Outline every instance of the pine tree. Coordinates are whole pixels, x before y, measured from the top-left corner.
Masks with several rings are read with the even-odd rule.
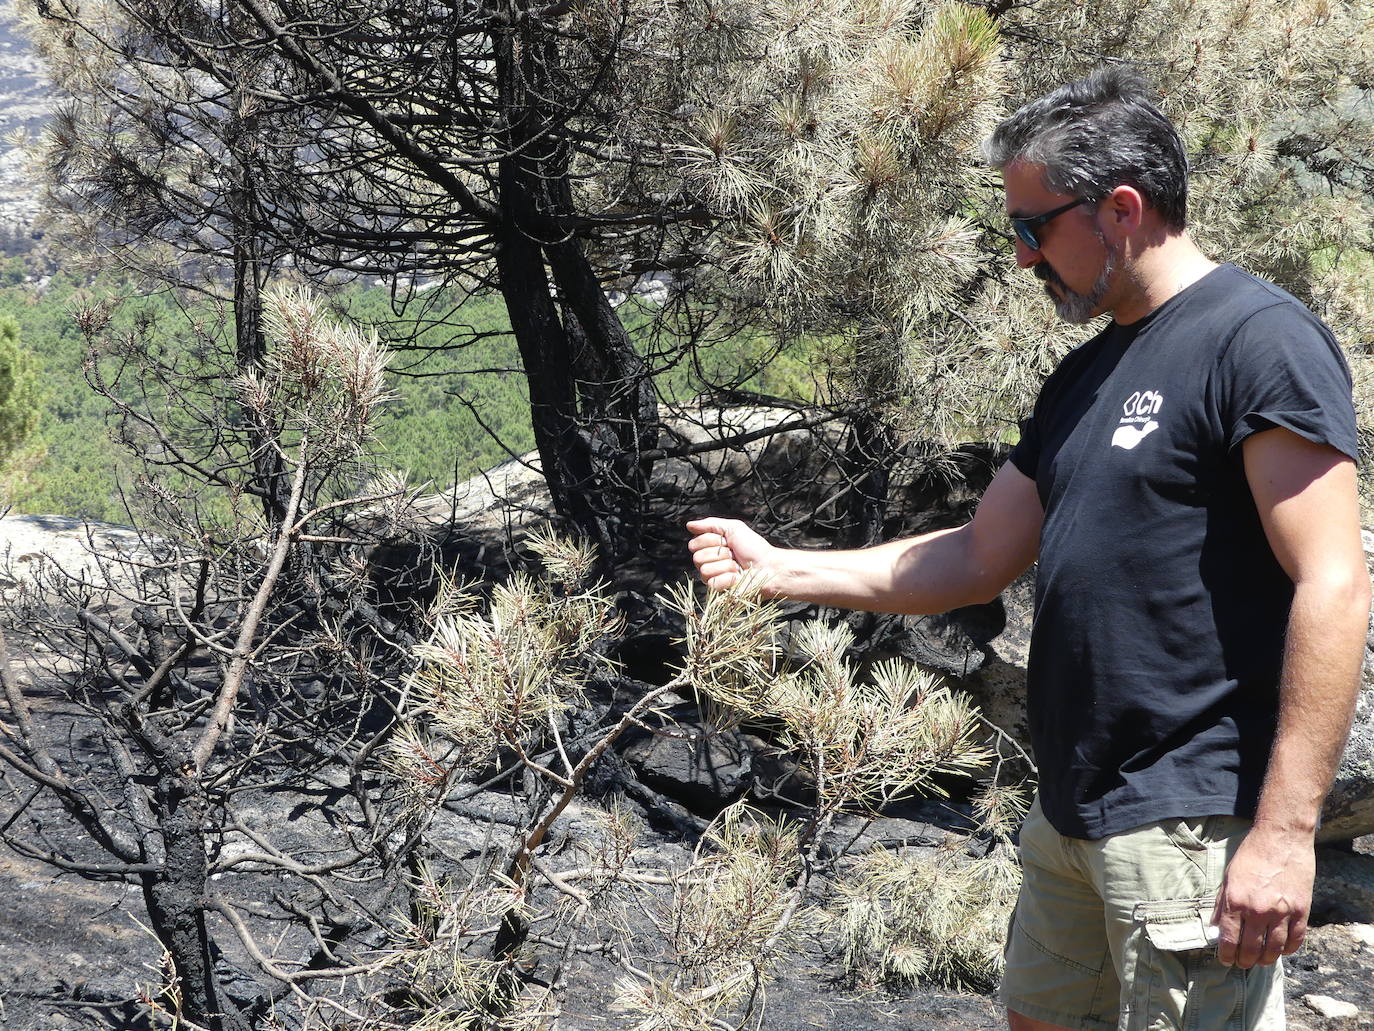
[[[31,357],[20,346],[18,325],[12,319],[2,319],[0,323],[0,462],[19,448],[35,429],[38,421],[38,381],[35,367]]]
[[[556,505],[603,542],[633,520],[656,448],[653,380],[685,358],[666,328],[719,343],[741,330],[809,343],[823,401],[850,415],[843,516],[865,540],[881,531],[887,472],[910,440],[1010,439],[1045,373],[1084,332],[1059,323],[1033,280],[1014,269],[997,178],[979,163],[980,139],[1017,104],[1106,60],[1139,62],[1183,133],[1193,166],[1192,230],[1208,252],[1268,276],[1312,305],[1351,347],[1363,396],[1368,378],[1358,346],[1374,328],[1368,289],[1374,137],[1369,114],[1371,0],[1144,0],[999,0],[985,4],[917,0],[583,0],[570,4],[460,3],[421,15],[390,3],[281,5],[240,0],[210,11],[130,0],[100,4],[40,3],[29,23],[68,100],[44,147],[44,181],[75,238],[136,268],[182,269],[188,256],[307,272],[432,276],[503,294],[530,383],[536,438]],[[601,288],[625,288],[646,273],[673,277],[669,310],[635,330],[601,299]],[[462,339],[462,315],[430,312]]]
[[[1181,129],[1192,165],[1190,230],[1205,250],[1275,281],[1315,308],[1349,349],[1363,418],[1371,405],[1365,343],[1374,333],[1370,288],[1374,141],[1370,48],[1374,8],[1367,0],[1122,2],[1001,2],[985,5],[919,0],[826,0],[759,4],[728,2],[675,4],[680,20],[663,23],[656,48],[674,52],[674,64],[710,68],[715,84],[695,111],[693,129],[675,141],[690,178],[720,221],[701,245],[716,276],[709,289],[744,306],[763,300],[781,331],[818,333],[831,342],[831,400],[872,405],[871,418],[857,420],[851,446],[857,470],[851,491],[881,502],[881,476],[900,439],[1012,439],[1045,373],[1089,331],[1059,322],[1034,279],[1015,269],[998,179],[979,163],[979,143],[1000,116],[1103,62],[1137,62],[1159,89],[1161,106]]]

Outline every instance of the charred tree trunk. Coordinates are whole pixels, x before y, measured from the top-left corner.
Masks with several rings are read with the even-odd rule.
[[[514,224],[505,225],[498,236],[497,259],[500,284],[528,382],[532,427],[544,474],[555,509],[595,542],[605,555],[610,542],[604,519],[590,497],[595,489],[589,442],[579,425],[569,344],[550,293],[539,245]],[[518,186],[511,182],[508,189],[518,193]]]
[[[843,506],[844,544],[848,547],[867,547],[881,542],[885,536],[885,524],[889,497],[891,464],[896,454],[895,437],[890,426],[873,413],[861,411],[853,416],[841,466],[848,485]]]
[[[219,986],[213,967],[213,952],[202,902],[208,889],[208,868],[204,829],[208,806],[201,785],[183,775],[164,774],[156,796],[166,861],[161,872],[143,875],[142,888],[151,926],[170,959],[178,1000],[173,1002],[174,1015],[212,1031],[247,1031],[248,1024]]]
[[[531,18],[524,17],[527,0],[515,0],[507,7],[509,28],[495,42],[495,64],[502,105],[508,113],[507,155],[500,166],[501,206],[509,221],[502,229],[498,261],[504,294],[530,385],[536,438],[555,505],[596,542],[604,557],[613,559],[633,549],[652,463],[641,456],[657,444],[657,402],[649,372],[604,293],[579,239],[555,229],[575,214],[570,183],[569,154],[561,123],[577,99],[561,75],[557,42]],[[551,458],[541,440],[540,421],[547,423],[545,435],[565,450],[576,437],[578,452]],[[554,303],[548,275],[550,271],[559,301]],[[577,479],[555,481],[554,475],[573,474]],[[544,400],[535,400],[536,381]],[[558,402],[540,411],[554,395]],[[508,270],[519,277],[511,283]]]
[[[620,544],[625,551],[633,549],[639,536],[641,516],[653,463],[642,456],[659,444],[657,397],[649,368],[638,354],[588,260],[582,241],[572,235],[548,241],[544,251],[570,321],[578,325],[584,360],[578,363],[581,414],[610,445],[605,452],[594,451],[593,460],[602,459],[596,472],[606,480],[605,493],[620,530]],[[576,215],[571,185],[570,150],[565,139],[556,140],[539,180],[546,193],[546,211],[562,222]],[[557,37],[545,31],[538,40],[528,41],[531,51],[537,42],[543,58],[531,66],[535,96],[575,95],[574,88],[564,80]]]
[[[647,495],[652,462],[642,456],[657,445],[658,429],[657,399],[649,371],[631,343],[625,329],[609,303],[578,241],[570,239],[544,248],[564,305],[568,323],[577,327],[569,336],[580,345],[581,360],[576,363],[580,413],[588,426],[594,443],[592,457],[618,552],[632,549],[638,539],[643,505]]]
[[[236,363],[240,372],[259,369],[263,366],[267,351],[266,342],[261,326],[261,287],[257,246],[252,237],[247,207],[251,204],[250,185],[242,184],[235,193],[232,203],[241,216],[236,222],[232,250],[234,318],[235,324]]]

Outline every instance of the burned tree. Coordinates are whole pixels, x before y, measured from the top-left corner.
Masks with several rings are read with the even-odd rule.
[[[576,183],[598,172],[585,162],[634,170],[641,158],[614,145],[606,158],[605,126],[619,116],[599,92],[620,52],[623,27],[596,18],[588,29],[569,10],[516,3],[457,5],[441,10],[322,4],[297,9],[248,0],[212,9],[133,2],[93,8],[42,3],[29,24],[68,99],[43,146],[50,198],[74,243],[110,256],[123,269],[184,283],[199,271],[198,287],[234,301],[240,365],[262,360],[255,299],[265,275],[287,263],[305,275],[380,275],[411,284],[420,279],[503,296],[528,385],[535,438],[555,507],[612,555],[632,543],[659,427],[652,374],[604,292],[609,280],[637,274],[603,253],[616,241],[703,217],[691,199],[662,197],[628,206],[615,198],[590,211],[574,195]]]
[[[20,687],[15,655],[0,655],[5,735],[1,745],[5,843],[19,853],[81,876],[136,884],[166,961],[165,981],[148,1001],[187,1026],[237,1030],[249,1027],[282,994],[329,1000],[328,986],[350,972],[356,936],[377,923],[372,906],[405,905],[417,823],[389,794],[375,754],[390,732],[407,639],[404,625],[379,612],[361,562],[367,546],[398,532],[393,516],[404,494],[370,465],[365,445],[384,392],[385,354],[374,339],[324,319],[312,300],[295,292],[268,298],[264,331],[274,346],[260,370],[234,379],[231,369],[200,366],[182,348],[163,350],[147,325],[120,326],[117,313],[98,307],[79,315],[92,344],[91,380],[117,409],[125,442],[143,458],[143,476],[134,487],[142,548],[64,568],[50,561],[8,601],[3,632],[44,642],[47,659],[27,658],[46,691],[36,696]],[[329,784],[337,799],[325,818],[337,832],[314,842],[269,817],[275,792]],[[264,492],[254,448],[272,447],[290,487],[279,523],[266,520],[255,500]],[[273,986],[257,994],[228,991],[231,952]],[[83,751],[62,737],[68,727],[95,744]],[[329,886],[340,875],[362,886],[348,895]],[[264,445],[254,425],[276,428]],[[251,425],[235,415],[243,408],[257,414]]]
[[[1366,0],[1254,6],[1221,0],[1139,7],[1124,23],[1110,5],[835,0],[761,5],[743,0],[454,3],[437,7],[241,0],[213,7],[116,0],[96,6],[41,0],[30,23],[69,102],[43,149],[52,202],[75,233],[130,268],[181,275],[196,255],[235,267],[242,355],[254,354],[252,291],[269,268],[287,265],[300,274],[386,276],[396,285],[430,280],[502,295],[528,383],[536,443],[556,508],[613,556],[632,550],[652,462],[685,449],[660,446],[657,424],[664,377],[703,334],[720,344],[737,328],[788,347],[815,377],[802,400],[858,414],[836,459],[846,484],[821,516],[832,531],[862,542],[885,534],[890,469],[904,460],[928,465],[950,443],[1010,436],[1039,380],[1080,334],[1056,322],[1032,281],[1014,270],[995,181],[979,166],[978,141],[1011,103],[1098,63],[1147,55],[1166,110],[1181,127],[1194,163],[1194,234],[1212,251],[1268,275],[1312,304],[1344,339],[1364,339],[1370,321],[1362,284],[1369,260],[1370,75],[1347,42],[1370,26]],[[660,319],[628,319],[604,295],[644,274],[672,275],[670,312]],[[448,324],[463,339],[462,315],[434,310],[418,317]],[[1073,28],[1098,20],[1114,28],[1085,38]],[[719,373],[720,386],[739,387],[754,369],[739,374]],[[699,388],[720,372],[696,368]]]
[[[452,1020],[471,1027],[539,1026],[554,1008],[576,956],[608,956],[629,976],[617,989],[622,1007],[646,1021],[751,1019],[771,973],[831,896],[834,824],[985,760],[977,714],[929,675],[895,662],[862,678],[844,656],[853,639],[841,628],[805,627],[797,666],[781,663],[772,609],[748,589],[696,603],[688,586],[662,600],[685,627],[685,664],[669,682],[650,686],[623,675],[603,652],[620,625],[614,599],[594,582],[590,548],[531,536],[548,575],[443,589],[423,621],[378,605],[365,562],[370,546],[403,533],[410,498],[371,467],[364,448],[383,390],[384,353],[375,340],[329,321],[301,292],[267,294],[263,370],[234,378],[199,363],[226,350],[160,347],[153,327],[100,306],[78,313],[92,343],[91,380],[115,408],[124,440],[142,456],[140,549],[66,568],[48,565],[10,601],[0,638],[39,638],[47,647],[28,659],[45,690],[26,691],[0,646],[4,739],[0,744],[0,837],[17,853],[81,876],[136,885],[164,956],[163,980],[144,1001],[180,1026],[229,1031],[287,1026],[385,1030]],[[587,793],[590,776],[627,728],[681,736],[660,703],[674,691],[697,690],[721,719],[772,722],[811,784],[794,817],[774,818],[740,805],[690,827],[701,839],[685,867],[645,871],[634,859],[637,816],[612,799],[567,856],[558,824]],[[291,488],[280,524],[262,515],[255,426],[266,426]],[[438,826],[453,813],[482,823],[457,830],[458,850],[437,846]],[[996,962],[985,942],[964,943],[976,966]],[[629,913],[651,914],[653,927],[631,927]],[[990,905],[1001,913],[1010,897],[1001,889]]]

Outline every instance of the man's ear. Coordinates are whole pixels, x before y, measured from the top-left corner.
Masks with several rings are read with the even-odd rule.
[[[1099,224],[1103,231],[1118,238],[1124,238],[1135,234],[1140,229],[1144,219],[1146,202],[1139,190],[1127,184],[1118,185],[1098,206]]]

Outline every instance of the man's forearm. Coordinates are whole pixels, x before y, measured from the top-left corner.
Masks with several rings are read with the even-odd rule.
[[[1355,463],[1346,455],[1280,427],[1251,435],[1243,444],[1246,475],[1273,554],[1294,585],[1280,678],[1277,726],[1254,824],[1228,863],[1214,912],[1220,961],[1245,968],[1272,963],[1300,947],[1307,933],[1315,868],[1314,833],[1347,736],[1357,692],[1368,619],[1370,590],[1361,543]]]
[[[1212,919],[1219,927],[1218,955],[1222,962],[1248,968],[1258,963],[1269,964],[1299,948],[1306,936],[1315,870],[1314,836],[1322,804],[1329,789],[1346,740],[1357,693],[1369,605],[1368,582],[1362,567],[1347,580],[1296,584],[1287,633],[1281,683],[1278,725],[1254,824],[1228,865]]]
[[[777,549],[767,570],[770,593],[786,598],[842,608],[913,614],[936,613],[992,599],[1003,586],[996,574],[979,566],[971,541],[970,527],[964,526],[853,551],[814,551]]]
[[[1255,821],[1307,834],[1315,831],[1321,807],[1339,764],[1359,689],[1360,671],[1367,631],[1370,595],[1368,580],[1362,568],[1345,580],[1296,584],[1288,625],[1280,690],[1280,704],[1277,730]]]

